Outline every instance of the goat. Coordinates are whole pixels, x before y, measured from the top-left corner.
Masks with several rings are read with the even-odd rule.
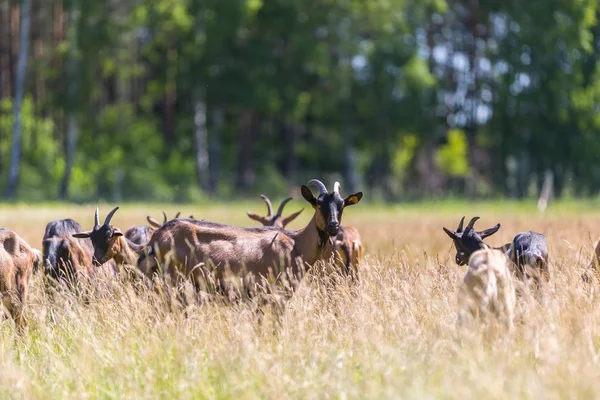
[[[29,281],[34,269],[39,269],[43,259],[43,255],[39,250],[31,248],[29,244],[16,233],[10,230],[4,228],[0,228],[0,290],[2,305],[7,316],[12,317],[18,330],[22,332],[25,322],[23,316],[23,310],[27,300]]]
[[[282,201],[280,205],[276,214],[273,214],[273,210],[271,202],[269,198],[261,193],[260,197],[263,199],[267,206],[267,212],[268,212],[266,216],[261,216],[253,212],[249,211],[247,213],[248,217],[259,222],[264,226],[273,226],[279,228],[283,228],[298,216],[305,209],[302,209],[292,214],[287,217],[283,218],[282,213],[285,206],[288,202],[292,200],[292,197],[289,197]]]
[[[344,273],[350,273],[351,265],[357,266],[362,257],[362,247],[358,230],[351,226],[340,226],[340,230],[332,242],[328,241],[321,257],[324,261],[329,261],[333,255],[337,255],[335,262]],[[260,222],[265,226],[273,226],[277,228],[283,228],[303,211],[303,209],[285,218],[281,217],[284,206],[293,198],[286,198],[281,204],[277,213],[273,215],[271,202],[267,197],[261,194],[261,196],[267,205],[268,212],[267,216],[261,216],[248,210],[247,214],[250,218]],[[333,190],[339,192],[339,183],[336,182],[337,187]]]
[[[467,318],[471,317],[477,319],[484,320],[492,316],[498,318],[510,332],[514,326],[514,320],[516,300],[516,294],[515,287],[510,269],[510,261],[504,252],[497,249],[486,248],[475,251],[469,259],[467,272],[459,288],[458,297],[459,310],[458,315],[458,326],[465,324]]]
[[[216,276],[221,289],[226,289],[225,281],[229,276],[240,277],[247,271],[249,277],[269,277],[275,268],[275,275],[279,277],[279,267],[296,283],[296,277],[301,278],[303,263],[311,265],[320,258],[328,240],[339,233],[342,214],[345,207],[357,204],[363,196],[362,192],[354,193],[343,199],[339,192],[339,184],[334,184],[334,191],[329,192],[323,183],[315,178],[307,184],[313,184],[320,190],[317,198],[306,185],[302,185],[301,192],[305,200],[310,203],[315,211],[313,217],[305,228],[295,231],[290,231],[273,227],[245,228],[188,219],[178,219],[169,221],[156,231],[149,244],[147,254],[142,254],[138,263],[139,269],[150,276],[158,271],[159,266],[174,280],[189,276],[198,289],[210,263],[216,267]]]
[[[56,280],[65,279],[73,284],[76,275],[83,273],[88,275],[93,272],[92,263],[93,246],[90,240],[74,240],[71,235],[82,230],[80,225],[72,219],[63,219],[49,222],[46,226],[45,232],[42,243],[45,275]]]
[[[136,266],[139,256],[146,246],[137,244],[126,238],[120,230],[110,225],[111,219],[120,207],[115,207],[106,217],[104,223],[100,226],[99,219],[99,209],[96,208],[94,219],[94,225],[91,231],[74,233],[72,236],[79,238],[87,238],[91,239],[93,250],[92,264],[98,266],[113,260],[119,266]]]
[[[544,235],[536,232],[529,231],[518,233],[513,239],[513,241],[495,249],[499,250],[505,253],[513,263],[518,277],[524,281],[533,279],[538,286],[541,275],[547,280],[549,278],[548,255],[546,240]],[[474,252],[482,248],[490,247],[482,241],[497,232],[500,227],[500,223],[486,230],[477,232],[473,229],[473,225],[480,218],[474,216],[463,231],[464,216],[460,222],[456,231],[452,231],[444,227],[443,229],[446,233],[453,241],[457,251],[456,256],[456,262],[459,266],[467,264],[470,257]],[[531,273],[535,270],[541,273]],[[532,268],[525,268],[529,266]]]

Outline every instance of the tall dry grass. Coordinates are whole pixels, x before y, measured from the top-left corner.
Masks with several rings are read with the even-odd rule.
[[[186,313],[167,312],[163,298],[116,283],[100,287],[84,300],[61,290],[49,296],[39,275],[33,279],[27,312],[28,328],[24,337],[15,336],[10,320],[0,324],[0,398],[274,398],[322,399],[327,398],[464,398],[600,398],[600,294],[581,282],[580,275],[592,255],[592,240],[600,231],[600,214],[587,211],[539,215],[526,211],[507,212],[491,208],[479,209],[476,205],[459,214],[440,210],[376,209],[358,206],[345,212],[344,222],[358,226],[367,250],[358,285],[324,278],[318,269],[309,274],[279,319],[269,313],[259,319],[251,303],[228,305],[217,303],[189,306]],[[486,341],[476,332],[456,332],[457,288],[467,268],[455,266],[452,244],[440,227],[455,227],[461,215],[471,216],[476,209],[482,218],[475,227],[485,228],[501,221],[501,231],[487,240],[495,246],[508,242],[517,231],[532,229],[548,235],[552,273],[546,304],[521,305],[515,335],[492,342]],[[87,229],[93,219],[93,207],[23,207],[19,209],[0,208],[1,225],[17,231],[36,247],[41,240],[44,226],[50,219],[73,216]],[[246,207],[214,207],[202,211],[181,209],[207,219],[252,226],[242,211],[258,207],[256,202]],[[146,209],[129,206],[116,213],[113,223],[123,229],[145,220]],[[303,226],[311,216],[303,214],[292,228]],[[102,219],[110,207],[101,208]],[[160,207],[149,211],[160,216]],[[169,216],[178,208],[168,207]]]

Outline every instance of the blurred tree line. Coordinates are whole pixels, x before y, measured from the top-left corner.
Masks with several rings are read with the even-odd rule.
[[[0,0],[0,189],[3,196],[29,199],[123,199],[192,200],[210,194],[224,197],[243,194],[281,195],[312,177],[342,180],[343,192],[361,188],[374,196],[390,200],[447,195],[524,197],[538,194],[547,171],[553,174],[556,195],[596,195],[600,189],[600,26],[600,3],[596,0],[495,1],[483,0]]]

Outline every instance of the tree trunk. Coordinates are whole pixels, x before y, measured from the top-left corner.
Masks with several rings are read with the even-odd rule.
[[[0,99],[6,98],[10,97],[10,41],[9,4],[8,0],[0,0]]]
[[[76,99],[77,93],[77,62],[76,58],[77,34],[77,12],[76,5],[72,3],[69,15],[70,31],[68,59],[67,64],[67,82],[68,86],[67,90],[68,100],[67,123],[66,143],[65,154],[66,161],[65,170],[62,178],[59,195],[60,199],[64,200],[68,198],[69,185],[75,156],[78,130],[76,115],[77,103]]]
[[[207,109],[205,99],[205,91],[198,85],[196,92],[196,96],[194,110],[194,138],[195,152],[196,168],[198,188],[202,190],[208,189],[209,183],[209,170],[208,136],[206,120],[207,122]]]
[[[11,198],[15,198],[19,177],[19,171],[21,155],[21,111],[24,94],[25,74],[26,72],[29,36],[30,22],[31,0],[23,0],[21,10],[20,37],[19,56],[18,58],[15,97],[13,108],[14,119],[13,124],[13,133],[11,153],[11,159],[8,182],[7,195]]]
[[[254,122],[255,116],[252,111],[244,110],[239,118],[238,137],[238,164],[237,189],[244,191],[250,188],[254,182],[255,177],[253,161],[253,144]]]
[[[352,142],[352,131],[348,120],[346,120],[342,128],[343,133],[342,133],[344,145],[343,144],[344,174],[345,185],[347,185],[346,190],[349,193],[355,193],[359,184],[358,180],[359,180],[357,169],[357,151]]]
[[[299,123],[287,123],[284,121],[280,121],[278,125],[282,131],[282,138],[284,138],[284,172],[287,182],[291,185],[296,185],[298,174],[298,158],[296,152],[296,146],[297,138],[300,128]]]
[[[224,110],[218,107],[214,107],[212,114],[212,126],[210,138],[208,164],[210,180],[209,187],[210,191],[213,195],[216,194],[220,177],[220,162],[221,140],[221,134],[224,118]]]

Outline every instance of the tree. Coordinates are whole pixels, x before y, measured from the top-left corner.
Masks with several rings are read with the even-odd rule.
[[[21,7],[20,32],[20,44],[15,87],[15,97],[13,113],[14,117],[13,135],[12,139],[11,156],[7,194],[11,198],[15,197],[18,185],[20,164],[21,160],[21,110],[25,88],[25,79],[27,63],[30,23],[31,0],[23,0]]]

